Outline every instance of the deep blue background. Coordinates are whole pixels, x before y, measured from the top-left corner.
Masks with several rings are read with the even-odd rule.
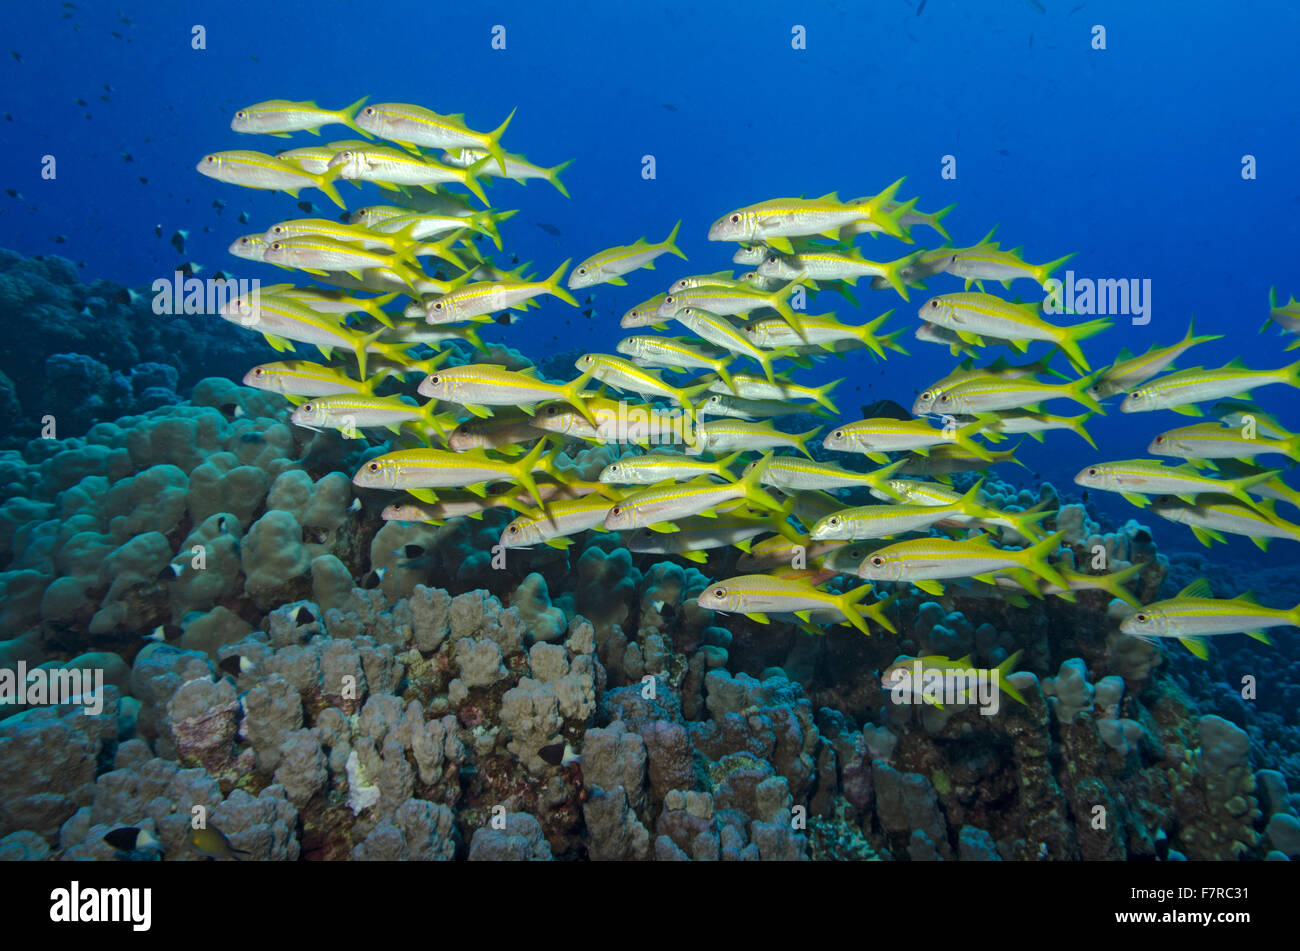
[[[181,261],[166,242],[177,227],[192,231],[186,258],[242,276],[282,276],[226,256],[231,239],[300,213],[285,195],[248,191],[202,178],[192,168],[206,151],[234,148],[278,149],[320,140],[303,133],[290,140],[238,135],[228,128],[235,109],[266,98],[312,99],[336,109],[364,94],[466,114],[474,128],[490,129],[518,105],[505,145],[544,166],[577,158],[565,177],[572,201],[542,183],[499,182],[488,194],[495,205],[523,210],[504,228],[508,248],[543,271],[644,234],[657,241],[683,216],[681,244],[692,260],[637,273],[626,288],[598,288],[595,321],[553,300],[515,327],[488,332],[539,359],[570,346],[609,351],[621,335],[616,317],[681,275],[726,268],[732,248],[704,240],[709,223],[735,206],[789,194],[871,194],[902,175],[925,211],[958,202],[948,222],[957,243],[971,243],[1000,222],[999,237],[1037,263],[1078,251],[1071,265],[1082,276],[1151,278],[1155,313],[1147,328],[1122,322],[1084,347],[1096,367],[1124,346],[1136,351],[1180,338],[1193,311],[1200,330],[1230,337],[1198,349],[1195,362],[1220,364],[1236,354],[1257,367],[1286,363],[1274,336],[1259,336],[1269,285],[1296,294],[1297,210],[1297,10],[1293,4],[1066,0],[971,2],[882,0],[809,5],[753,0],[699,4],[531,3],[133,3],[110,4],[6,4],[5,44],[21,55],[0,58],[0,85],[5,91],[0,185],[21,191],[22,201],[0,195],[0,243],[29,254],[54,252],[84,263],[81,274],[146,285]],[[878,396],[910,405],[912,393],[952,367],[946,349],[912,343],[913,357],[878,365],[859,354],[800,376],[810,382],[852,372],[838,395],[846,419]],[[1169,413],[1129,418],[1115,412],[1090,424],[1106,459],[1143,455],[1152,434],[1185,422]],[[1059,433],[1021,453],[1033,470],[1061,484],[1097,456],[1071,434]],[[887,291],[867,294],[861,314],[828,294],[841,319],[861,321],[897,305],[894,326],[914,327],[914,308]],[[1294,427],[1296,392],[1273,386],[1259,396]],[[914,249],[886,239],[864,243],[866,255],[888,259]],[[59,160],[56,181],[39,179],[40,158],[48,152]],[[657,158],[658,180],[642,180],[640,160],[648,152]],[[1241,180],[1242,155],[1258,157],[1258,180]],[[944,154],[957,157],[957,180],[938,177]],[[190,27],[207,28],[207,50],[190,49]],[[507,27],[507,50],[489,47],[493,24]],[[791,49],[791,26],[806,26],[808,49]],[[1106,51],[1089,46],[1094,23],[1107,29]],[[331,217],[334,207],[310,189],[302,193]],[[1150,519],[1116,499],[1113,513]],[[326,140],[350,135],[335,125]]]

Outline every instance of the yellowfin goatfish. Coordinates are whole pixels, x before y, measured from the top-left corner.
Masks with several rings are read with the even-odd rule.
[[[635,335],[619,341],[616,350],[640,365],[684,372],[686,368],[711,369],[730,387],[730,376],[726,368],[735,359],[735,355],[722,351],[706,351],[679,338],[639,335]]]
[[[945,505],[881,504],[844,508],[817,521],[808,532],[813,541],[841,540],[850,541],[891,537],[902,534],[927,531],[930,527],[951,516],[959,515],[969,519],[996,514],[979,503],[980,484],[976,483],[972,488],[954,502]]]
[[[595,424],[581,395],[583,387],[592,377],[590,369],[566,384],[554,384],[539,379],[535,367],[514,372],[501,365],[485,364],[468,364],[441,370],[422,381],[417,390],[422,395],[460,404],[479,417],[491,416],[490,406],[518,406],[527,411],[541,401],[561,399],[573,406],[591,423]]]
[[[1070,417],[1021,411],[1006,411],[995,414],[976,414],[976,418],[986,423],[985,434],[1002,434],[1007,435],[1026,434],[1042,443],[1044,431],[1067,430],[1075,433],[1095,449],[1098,447],[1083,424],[1095,414],[1090,412]]]
[[[707,551],[720,548],[736,547],[746,551],[750,546],[750,541],[758,535],[775,530],[785,531],[794,534],[793,527],[779,515],[775,514],[767,519],[739,519],[729,518],[688,520],[673,534],[660,534],[647,529],[639,530],[626,540],[630,551],[646,554],[675,555],[702,564],[707,561]]]
[[[719,316],[731,316],[749,313],[754,310],[765,307],[773,309],[793,327],[799,328],[799,319],[789,305],[789,300],[799,285],[794,281],[781,289],[769,292],[743,285],[703,285],[689,288],[676,294],[667,295],[657,309],[660,319],[676,317],[682,310],[692,309]]]
[[[1224,426],[1217,423],[1203,423],[1168,431],[1155,437],[1147,450],[1158,455],[1179,457],[1195,462],[1225,458],[1234,458],[1251,461],[1258,455],[1281,454],[1294,461],[1300,461],[1300,436],[1288,433],[1281,439],[1270,439],[1253,434],[1245,435],[1240,427]]]
[[[959,446],[945,446],[934,447],[927,456],[915,455],[907,458],[899,471],[901,475],[928,475],[946,483],[950,481],[950,474],[984,469],[1004,462],[1024,466],[1015,456],[1018,446],[1004,451],[985,451],[976,455]]]
[[[829,397],[829,393],[842,382],[843,378],[816,388],[794,383],[783,378],[768,380],[742,374],[734,374],[731,383],[721,381],[713,384],[710,388],[711,392],[727,394],[728,390],[745,399],[812,400],[838,416],[839,411]]]
[[[316,397],[344,394],[371,394],[387,375],[387,370],[377,373],[365,381],[354,380],[339,368],[306,361],[288,361],[260,365],[248,371],[242,381],[244,385],[287,396]]]
[[[359,487],[382,489],[402,489],[424,502],[438,502],[437,494],[430,490],[441,488],[465,489],[479,496],[486,496],[486,486],[492,482],[509,481],[522,485],[539,505],[545,509],[545,501],[531,473],[541,471],[554,477],[557,471],[554,454],[543,461],[541,457],[548,445],[544,439],[526,455],[515,461],[491,459],[479,449],[460,453],[443,450],[423,449],[400,450],[381,455],[364,464],[353,477],[353,483]]]
[[[955,331],[963,342],[983,346],[985,335],[1007,339],[1022,352],[1027,349],[1027,341],[1039,340],[1053,342],[1061,348],[1075,366],[1085,373],[1091,370],[1078,344],[1112,326],[1112,321],[1101,319],[1070,326],[1056,326],[1039,317],[1040,304],[1015,304],[992,295],[976,292],[960,292],[931,298],[919,309],[918,316],[923,320]]]
[[[591,530],[604,531],[603,522],[616,501],[606,498],[598,497],[549,501],[545,514],[525,513],[509,523],[502,532],[500,543],[504,548],[525,548],[540,544],[563,550],[573,544],[572,535]]]
[[[575,360],[575,368],[581,371],[590,371],[594,378],[618,389],[643,395],[663,396],[673,400],[683,407],[692,419],[697,416],[693,398],[708,389],[709,382],[682,388],[673,387],[652,370],[640,367],[624,358],[605,354],[586,354]]]
[[[667,298],[668,294],[660,294],[647,301],[628,310],[620,320],[620,328],[629,329],[651,326],[657,329],[665,329],[667,325],[667,318],[659,316],[658,309]]]
[[[828,350],[832,349],[834,344],[846,340],[858,340],[882,359],[886,358],[885,347],[907,355],[906,350],[895,343],[889,335],[880,336],[876,333],[892,314],[891,309],[865,325],[847,325],[836,320],[834,313],[814,316],[800,315],[797,331],[781,318],[762,318],[745,325],[742,331],[748,339],[757,346],[766,347],[797,346],[803,344],[817,344]]]
[[[1073,258],[1073,253],[1041,265],[1029,265],[1020,254],[1021,249],[1001,250],[996,242],[980,244],[970,248],[956,249],[945,266],[948,273],[965,280],[965,289],[969,290],[972,285],[986,280],[999,281],[1007,288],[1015,278],[1025,278],[1033,280],[1044,287],[1053,272]]]
[[[311,101],[268,100],[246,107],[236,112],[231,123],[232,130],[243,133],[260,133],[286,137],[293,131],[309,131],[317,135],[321,126],[332,124],[342,124],[370,138],[370,133],[358,125],[355,120],[356,114],[369,97],[363,97],[341,110],[324,110]]]
[[[1293,295],[1285,305],[1279,305],[1275,287],[1270,287],[1269,298],[1270,316],[1260,328],[1261,333],[1272,323],[1277,323],[1281,328],[1294,334],[1300,332],[1300,304]],[[1286,349],[1294,349],[1299,341],[1289,345]]]
[[[997,376],[972,377],[949,384],[934,402],[932,412],[948,415],[975,415],[1020,408],[1036,412],[1041,409],[1041,403],[1055,399],[1070,399],[1097,413],[1105,414],[1103,408],[1087,391],[1099,376],[1098,372],[1068,384],[1052,384],[1040,383],[1025,377],[1009,379]]]
[[[1131,390],[1121,405],[1121,411],[1127,413],[1148,412],[1161,409],[1169,409],[1184,415],[1199,416],[1205,415],[1195,404],[1227,397],[1250,399],[1249,391],[1256,387],[1271,384],[1282,384],[1292,387],[1300,387],[1300,362],[1273,370],[1250,370],[1235,359],[1222,368],[1208,369],[1198,367],[1179,371],[1143,384],[1140,389]]]
[[[455,149],[468,148],[482,150],[494,159],[503,175],[508,172],[506,156],[499,141],[513,119],[514,109],[501,124],[491,132],[483,133],[469,129],[465,124],[463,115],[441,115],[418,105],[399,103],[376,103],[362,109],[356,117],[357,124],[362,130],[403,145],[440,149]]]
[[[336,142],[296,148],[275,153],[276,158],[315,174],[323,174],[328,167],[329,161],[340,151],[346,148],[368,146],[369,142],[362,140],[344,140]],[[354,186],[360,188],[361,184],[353,181]]]
[[[898,219],[900,226],[910,233],[910,229],[918,225],[925,225],[933,229],[947,241],[951,237],[940,222],[956,207],[955,203],[929,214],[914,209],[915,199],[901,204],[891,201],[885,202],[880,209],[886,216],[900,209],[902,213]],[[838,235],[841,241],[847,240],[859,233],[882,231],[882,227],[871,223],[857,222],[843,227]],[[869,203],[873,201],[872,195],[849,200],[850,205]]]
[[[1095,590],[1107,592],[1112,598],[1121,600],[1133,607],[1141,607],[1141,602],[1125,585],[1142,570],[1144,564],[1135,564],[1113,572],[1097,575],[1078,572],[1064,565],[1056,565],[1057,569],[1068,584],[1071,591],[1084,591]],[[998,587],[1010,590],[1024,590],[1029,579],[997,576],[995,580]],[[1061,593],[1057,586],[1036,582],[1040,595],[1056,595]]]
[[[303,187],[316,187],[341,209],[346,207],[333,183],[338,173],[332,168],[321,174],[313,174],[261,152],[246,150],[234,150],[208,154],[195,166],[201,174],[219,181],[256,189],[283,191],[295,198]]]
[[[702,475],[712,476],[729,481],[735,479],[729,468],[743,453],[738,451],[720,460],[706,461],[679,453],[650,453],[626,456],[605,466],[597,477],[601,483],[623,485],[652,485],[668,480],[692,479]]]
[[[768,382],[775,382],[775,377],[772,361],[794,355],[786,348],[765,350],[751,343],[727,317],[691,306],[674,307],[673,318],[703,339],[736,354],[746,356],[760,364],[766,375]],[[727,387],[734,389],[734,379]]]
[[[259,262],[263,261],[267,243],[263,234],[249,234],[236,239],[227,249],[229,253],[242,259]]]
[[[631,245],[612,247],[588,258],[575,267],[568,280],[569,289],[579,289],[603,283],[626,285],[623,275],[640,268],[654,269],[653,261],[662,254],[671,253],[685,260],[685,255],[675,243],[682,221],[678,220],[665,241],[652,244],[641,238]]]
[[[505,153],[505,165],[503,171],[493,171],[500,166],[490,165],[484,170],[484,174],[512,179],[521,183],[530,179],[542,179],[554,186],[564,197],[569,198],[569,193],[559,177],[561,173],[573,164],[574,160],[568,160],[550,168],[541,167],[528,162],[524,156]],[[456,167],[466,167],[476,164],[489,154],[486,150],[465,148],[446,152],[441,157],[442,163]]]
[[[869,636],[868,618],[892,634],[897,630],[883,610],[889,600],[863,606],[861,602],[872,590],[870,585],[863,585],[842,594],[834,594],[814,587],[802,581],[759,574],[739,576],[713,583],[697,596],[697,604],[702,609],[744,614],[749,619],[768,624],[770,614],[792,614],[804,621],[810,621],[812,612],[823,612],[832,609],[842,615],[847,622]]]
[[[954,660],[942,655],[914,657],[900,656],[881,672],[881,687],[890,693],[895,702],[924,704],[945,710],[941,697],[954,700],[956,705],[986,705],[994,714],[998,706],[996,693],[981,697],[981,681],[990,681],[1003,693],[1022,704],[1027,703],[1017,688],[1007,680],[1023,651],[1017,650],[993,670],[974,668],[970,656]]]
[[[1251,592],[1229,599],[1213,598],[1208,580],[1201,578],[1184,588],[1175,598],[1147,605],[1121,621],[1120,630],[1127,635],[1143,639],[1168,637],[1177,639],[1201,660],[1208,660],[1208,646],[1201,638],[1221,634],[1242,633],[1268,644],[1272,643],[1263,630],[1279,626],[1300,626],[1300,604],[1289,610],[1263,607]]]
[[[795,198],[779,198],[740,208],[719,219],[709,228],[708,237],[711,241],[763,242],[787,254],[795,253],[790,238],[817,235],[838,239],[841,227],[860,222],[875,224],[893,237],[906,238],[899,220],[910,208],[899,206],[888,212],[883,209],[890,204],[902,178],[873,198],[859,204],[843,203],[834,191],[817,199]]]
[[[396,256],[369,251],[356,245],[313,235],[303,235],[296,237],[276,240],[267,245],[264,255],[264,261],[296,268],[312,273],[324,271],[344,271],[359,277],[361,271],[371,268],[385,268],[398,276],[413,288],[423,275]]]
[[[784,433],[763,422],[753,422],[723,418],[699,423],[694,430],[695,440],[688,446],[691,453],[714,453],[739,450],[757,451],[780,448],[793,448],[812,459],[805,443],[820,431],[821,426],[800,434]]]
[[[1179,343],[1166,347],[1152,346],[1146,353],[1136,356],[1130,356],[1126,347],[1121,351],[1119,359],[1104,371],[1101,377],[1089,392],[1098,399],[1103,399],[1112,395],[1129,392],[1165,370],[1173,368],[1173,362],[1194,345],[1219,339],[1222,335],[1194,336],[1194,317],[1184,337]]]
[[[781,504],[759,486],[758,469],[743,476],[735,482],[721,483],[700,479],[674,485],[658,485],[636,491],[626,497],[611,509],[604,523],[606,528],[618,530],[646,527],[664,531],[677,531],[674,520],[695,515],[716,515],[718,506],[733,502],[745,501],[752,505],[779,512],[783,511]]]
[[[991,459],[987,449],[970,439],[985,427],[980,421],[959,428],[954,426],[935,428],[924,420],[901,420],[890,418],[870,418],[842,425],[827,435],[823,441],[823,446],[826,450],[863,453],[873,461],[883,465],[889,462],[885,453],[895,451],[909,451],[927,455],[931,447],[952,443],[987,461]]]
[[[379,397],[367,394],[341,394],[314,398],[296,408],[290,415],[290,422],[301,427],[318,430],[331,429],[343,431],[346,438],[361,438],[353,431],[368,428],[385,428],[398,432],[404,423],[421,421],[440,433],[449,432],[456,422],[454,414],[437,415],[437,401],[430,401],[423,405],[405,402],[401,397]]]
[[[1067,582],[1047,560],[1047,556],[1056,551],[1064,532],[1057,532],[1027,548],[1016,550],[997,548],[984,538],[961,541],[932,537],[901,542],[875,550],[859,566],[858,575],[868,580],[910,583],[934,596],[944,593],[939,579],[968,578],[995,584],[995,574],[1028,571],[1060,589],[1065,600],[1075,600]],[[1035,586],[1029,593],[1039,594]]]
[[[1172,496],[1162,496],[1152,501],[1151,510],[1167,520],[1187,525],[1201,544],[1209,547],[1213,541],[1225,542],[1224,532],[1248,537],[1261,550],[1268,551],[1269,538],[1279,538],[1300,541],[1300,526],[1279,517],[1271,500],[1254,501],[1249,506],[1227,495],[1217,494],[1198,495],[1194,502],[1187,502]]]
[[[349,328],[338,315],[320,313],[295,300],[270,296],[250,300],[241,296],[229,300],[221,308],[219,314],[223,319],[262,334],[271,346],[278,351],[293,351],[293,341],[314,345],[329,359],[335,348],[342,347],[352,350],[356,357],[360,374],[363,378],[366,372],[367,348],[383,334],[383,329],[370,334],[363,334]]]
[[[935,506],[951,506],[962,498],[963,494],[949,485],[933,482],[895,478],[882,481],[881,485],[871,487],[870,491],[873,496],[884,501],[901,500],[912,505]],[[944,518],[943,523],[956,525],[977,524],[1010,529],[1027,538],[1039,538],[1035,523],[1053,513],[1036,507],[1022,512],[1002,510],[981,501],[983,512],[977,515],[968,515],[956,512]],[[880,470],[881,474],[896,469],[900,471],[906,468],[907,459],[886,469]]]
[[[868,260],[855,248],[843,252],[836,247],[823,250],[807,250],[787,257],[771,254],[759,265],[757,273],[761,276],[789,281],[804,277],[813,282],[843,280],[853,286],[861,277],[882,277],[905,300],[909,300],[904,274],[906,268],[915,263],[924,252],[918,252],[890,262],[877,262]]]
[[[578,302],[558,283],[570,263],[567,259],[546,280],[538,282],[516,281],[487,281],[468,284],[428,302],[426,309],[426,320],[430,323],[446,323],[481,318],[492,313],[508,309],[522,310],[533,298],[546,294],[558,297],[575,307]]]
[[[832,415],[822,407],[793,404],[778,400],[748,400],[731,395],[714,393],[698,405],[699,416],[719,416],[742,420],[751,420],[769,419],[788,415],[807,414],[828,418]]]
[[[1230,400],[1221,400],[1213,406],[1212,413],[1226,426],[1237,428],[1244,432],[1252,430],[1257,434],[1274,440],[1286,440],[1292,438],[1293,434],[1287,431],[1275,417],[1266,413],[1256,404],[1248,401]]]
[[[487,199],[476,176],[482,166],[492,159],[484,159],[482,163],[464,168],[455,168],[396,149],[380,146],[353,148],[338,152],[327,167],[339,177],[348,180],[371,182],[387,188],[402,186],[420,186],[430,190],[440,183],[457,183],[464,186],[486,205]]]
[[[1119,493],[1132,504],[1143,507],[1148,503],[1148,495],[1169,494],[1190,502],[1200,493],[1226,493],[1247,504],[1253,504],[1246,490],[1275,476],[1281,470],[1271,470],[1255,475],[1225,480],[1211,478],[1186,465],[1165,466],[1161,461],[1135,459],[1115,462],[1101,463],[1085,468],[1075,478],[1076,484],[1094,489]]]
[[[785,456],[773,457],[760,477],[763,484],[785,490],[810,491],[857,487],[866,487],[887,492],[890,499],[902,499],[889,486],[890,479],[902,465],[901,461],[873,472],[855,472],[847,470],[828,462]]]

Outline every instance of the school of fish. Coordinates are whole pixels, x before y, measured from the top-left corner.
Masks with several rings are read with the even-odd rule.
[[[1300,524],[1277,513],[1278,502],[1300,508],[1300,493],[1256,457],[1300,461],[1300,439],[1253,402],[1252,392],[1273,385],[1300,388],[1300,362],[1275,368],[1173,366],[1190,350],[1220,337],[1195,334],[1093,370],[1080,344],[1112,326],[1106,319],[1056,324],[1037,303],[987,293],[985,283],[1047,292],[1050,276],[1072,256],[1035,265],[986,236],[972,247],[953,247],[943,221],[951,207],[926,214],[898,196],[901,179],[873,195],[774,198],[732,210],[709,226],[710,241],[734,243],[733,269],[682,276],[623,316],[617,353],[584,353],[567,382],[489,362],[448,363],[455,352],[488,351],[475,328],[487,321],[508,324],[548,295],[579,308],[573,290],[623,283],[665,255],[686,259],[676,242],[681,220],[661,239],[611,247],[535,279],[524,265],[505,271],[479,249],[484,238],[501,251],[500,224],[517,213],[489,206],[481,178],[543,179],[568,197],[559,175],[570,163],[539,167],[501,145],[514,112],[489,133],[417,105],[360,101],[338,111],[284,99],[258,103],[235,113],[235,132],[281,136],[342,124],[356,137],[276,152],[233,150],[205,155],[197,170],[222,182],[290,193],[316,188],[346,212],[336,182],[374,183],[391,203],[356,208],[343,219],[284,220],[232,242],[232,254],[311,276],[315,284],[279,283],[227,301],[220,315],[299,358],[253,367],[243,383],[287,397],[293,424],[355,437],[383,431],[390,444],[353,475],[355,486],[398,493],[383,518],[440,524],[502,506],[516,514],[501,533],[502,548],[567,547],[582,532],[620,531],[629,550],[706,562],[709,550],[737,547],[742,575],[716,581],[698,597],[699,606],[767,622],[776,615],[817,634],[829,623],[896,633],[895,600],[911,586],[938,596],[948,583],[987,585],[1014,603],[1099,589],[1130,604],[1120,630],[1139,638],[1174,638],[1205,659],[1205,636],[1300,624],[1300,609],[1263,608],[1251,595],[1216,600],[1202,579],[1169,600],[1143,606],[1126,585],[1141,568],[1080,573],[1045,508],[999,510],[974,486],[954,489],[951,475],[1018,461],[1004,440],[1065,429],[1097,448],[1084,423],[1113,399],[1122,413],[1172,412],[1210,420],[1153,434],[1149,458],[1092,463],[1074,481],[1090,489],[1113,492],[1191,530],[1204,545],[1240,534],[1265,549],[1272,538],[1300,542]],[[796,383],[791,369],[859,350],[878,360],[906,352],[902,329],[883,330],[896,308],[860,323],[804,308],[830,290],[854,309],[862,282],[917,308],[916,340],[946,346],[964,361],[918,395],[909,418],[842,420],[831,395],[839,381],[815,388]],[[865,257],[860,234],[913,245],[922,226],[944,243],[881,261]],[[620,453],[594,480],[578,476],[568,449],[614,443]],[[1300,345],[1300,305],[1271,295],[1269,320]],[[825,431],[783,432],[773,421],[795,413],[831,419]],[[976,365],[993,346],[1023,354],[1040,342],[1051,349],[1019,366],[1002,357]],[[963,289],[912,301],[913,292],[945,274],[963,281]],[[814,459],[807,446],[817,436],[845,465]],[[875,502],[849,506],[832,491],[864,489]],[[1077,416],[1046,413],[1053,401],[1081,406]],[[297,344],[318,349],[325,362],[300,359]]]

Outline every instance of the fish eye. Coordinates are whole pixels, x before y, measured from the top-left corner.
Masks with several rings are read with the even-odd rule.
[[[265,371],[260,367],[255,368],[253,372],[255,376],[259,376],[263,375]]]
[[[284,229],[279,225],[275,225],[277,226],[273,226],[272,231],[277,234],[283,233]]]
[[[675,298],[672,296],[667,296],[665,299],[665,303],[670,303],[675,301]]]
[[[732,223],[736,223],[740,222],[741,218],[740,214],[732,214],[729,219]]]
[[[206,162],[210,163],[214,163],[216,159],[214,155],[207,155],[206,158]]]
[[[843,438],[844,434],[843,430],[837,430],[831,434],[833,438],[838,439]]]
[[[273,250],[279,250],[282,246],[280,242],[273,242],[270,247]]]
[[[235,115],[236,115],[236,118],[243,118],[246,114],[242,111],[237,111]]]
[[[367,467],[368,471],[373,472],[378,472],[380,468],[379,464],[376,462],[370,462]]]
[[[241,237],[239,240],[240,244],[248,244],[249,242],[249,238],[247,237]]]
[[[1094,476],[1098,475],[1098,469],[1094,467],[1087,469],[1087,474],[1090,476]]]
[[[1158,443],[1162,443],[1165,439],[1165,435],[1161,435],[1156,437],[1155,442]]]
[[[608,471],[615,472],[619,471],[620,467],[616,464],[611,464]]]
[[[584,274],[588,271],[585,267],[581,267],[578,269],[578,273],[583,274]]]
[[[876,556],[871,559],[871,564],[876,567],[880,567],[884,565],[884,560],[881,556]]]
[[[372,116],[376,113],[374,107],[366,107],[364,110],[364,114],[368,116]]]
[[[1148,619],[1147,615],[1142,613],[1136,614],[1136,620],[1141,623],[1145,623]]]
[[[512,534],[517,534],[519,530],[517,525],[512,524],[508,526],[507,531]]]
[[[622,508],[619,506],[614,506],[611,510],[611,514],[618,515],[622,512]]]
[[[944,395],[939,398],[939,402],[943,403],[950,402],[951,399],[949,395]]]
[[[937,299],[933,299],[928,303],[931,308],[937,309],[939,305]]]
[[[433,310],[441,310],[445,307],[442,302],[436,302],[433,306]]]
[[[429,379],[430,384],[435,386],[439,384],[440,377],[434,376]]]
[[[840,523],[840,518],[837,516],[833,516],[828,520],[828,524],[836,525]]]
[[[726,594],[726,590],[720,587],[714,589],[713,594],[716,598],[723,598]]]
[[[1139,390],[1138,391],[1134,391],[1129,395],[1135,399],[1139,399],[1144,397],[1144,392]]]
[[[301,407],[304,412],[312,412],[314,409],[314,405],[310,403],[306,403]]]
[[[921,394],[921,400],[930,400],[934,399],[934,394],[930,391],[927,390]]]

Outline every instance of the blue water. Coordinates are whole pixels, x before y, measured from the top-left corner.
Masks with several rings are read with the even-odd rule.
[[[280,278],[280,272],[229,257],[224,250],[236,236],[300,214],[286,195],[245,190],[200,177],[193,166],[209,150],[282,147],[320,141],[307,133],[285,140],[235,134],[228,123],[236,108],[267,98],[313,99],[335,109],[364,95],[466,114],[471,126],[488,130],[519,107],[504,144],[543,166],[578,159],[565,175],[570,201],[543,183],[498,182],[488,193],[494,206],[522,209],[503,229],[508,248],[541,272],[644,234],[657,241],[682,217],[681,246],[691,258],[633,274],[628,287],[598,287],[594,319],[552,299],[516,326],[486,332],[538,359],[574,347],[609,351],[622,335],[617,317],[679,276],[727,268],[733,246],[707,242],[707,225],[734,207],[785,194],[872,194],[902,175],[924,211],[958,203],[947,222],[957,244],[972,244],[996,223],[1002,240],[1036,263],[1078,252],[1070,266],[1082,277],[1151,279],[1154,315],[1146,327],[1124,319],[1083,347],[1096,367],[1124,346],[1134,351],[1178,340],[1195,312],[1198,331],[1226,334],[1184,365],[1243,357],[1252,367],[1289,363],[1273,335],[1259,336],[1271,284],[1285,297],[1300,291],[1296,267],[1300,183],[1295,172],[1300,77],[1291,66],[1300,11],[1285,3],[1002,2],[998,4],[895,0],[810,5],[753,1],[701,5],[563,3],[430,4],[419,2],[220,3],[35,4],[9,8],[5,43],[22,58],[0,57],[5,98],[0,182],[24,198],[0,197],[2,244],[28,254],[57,253],[78,262],[83,276],[145,286],[186,258],[243,277]],[[1090,423],[1100,454],[1065,432],[1022,448],[1028,470],[1003,469],[1006,478],[1062,484],[1091,461],[1143,456],[1150,437],[1181,418],[1120,416]],[[953,366],[946,349],[911,342],[913,357],[874,364],[858,353],[802,374],[815,383],[849,373],[837,396],[846,419],[877,397],[909,405],[914,392]],[[892,307],[909,338],[924,291],[905,304],[891,291],[865,292],[861,312],[829,293],[810,306],[858,323]],[[1290,426],[1300,425],[1293,391],[1271,386],[1258,397]],[[915,248],[885,239],[863,242],[865,254],[887,260]],[[178,227],[192,232],[183,258],[167,242]],[[1158,537],[1196,547],[1184,530],[1161,525]],[[41,180],[39,161],[48,153],[57,159],[57,179]],[[1142,514],[1117,499],[1104,504],[1120,519]],[[378,197],[341,186],[351,208]],[[1242,156],[1255,155],[1259,177],[1243,181]],[[207,50],[190,49],[194,24],[205,26]],[[807,50],[790,48],[794,25],[806,27]],[[939,176],[944,155],[956,157],[956,180]],[[1095,24],[1106,27],[1106,50],[1090,48]],[[506,50],[491,49],[491,30],[505,26]],[[641,159],[655,156],[657,179],[643,180]],[[1217,552],[1249,556],[1254,547],[1236,543]],[[336,211],[318,192],[307,191],[326,216]],[[937,278],[931,289],[954,289],[955,279]],[[938,239],[918,227],[919,247]]]

